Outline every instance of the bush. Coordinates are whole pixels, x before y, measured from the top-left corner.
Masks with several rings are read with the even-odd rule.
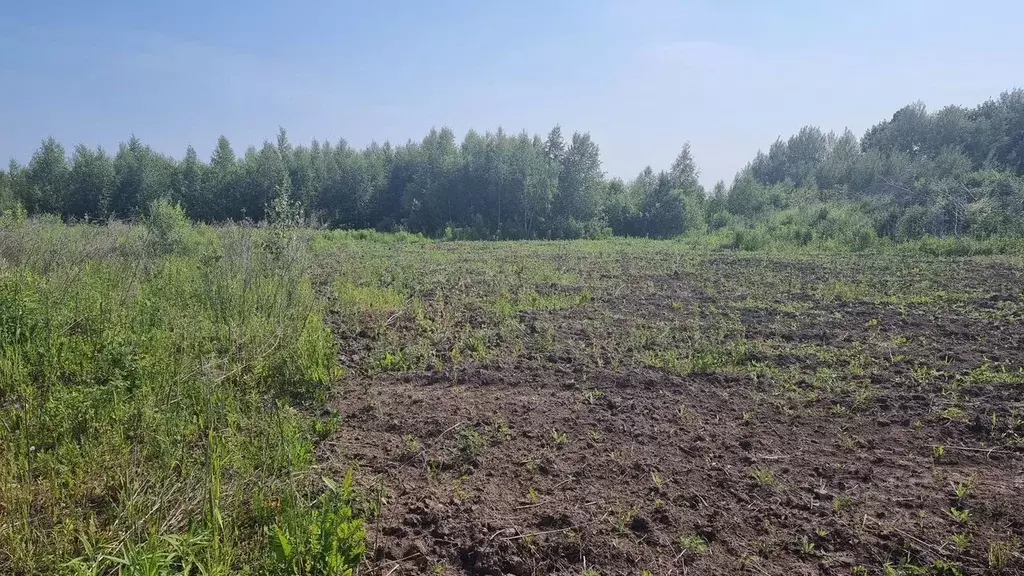
[[[146,245],[154,254],[167,254],[185,251],[194,235],[191,223],[183,208],[179,205],[161,199],[155,201],[150,205],[148,215],[144,221],[148,236]]]

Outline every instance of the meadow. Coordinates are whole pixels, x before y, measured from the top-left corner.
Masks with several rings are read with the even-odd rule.
[[[436,241],[410,234],[190,224],[181,211],[164,205],[140,224],[64,225],[54,218],[0,219],[0,571],[12,574],[687,574],[1011,574],[1024,572],[1024,243],[1005,240],[924,240],[859,252],[761,244],[746,252],[721,239],[480,242]]]

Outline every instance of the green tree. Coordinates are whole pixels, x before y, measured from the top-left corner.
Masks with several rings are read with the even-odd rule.
[[[266,208],[274,198],[287,172],[278,147],[266,140],[258,153],[255,149],[248,150],[238,169],[238,181],[235,187],[240,211],[240,217],[259,222],[266,219]]]
[[[211,221],[213,212],[210,199],[204,195],[203,181],[205,166],[199,158],[195,149],[190,144],[183,159],[178,166],[177,189],[173,200],[183,206],[191,219],[199,221]]]
[[[593,223],[601,213],[600,194],[603,178],[599,150],[598,146],[592,140],[589,134],[576,132],[562,159],[557,195],[554,201],[554,215],[558,220],[556,234],[565,237],[577,237],[585,233],[585,228]]]
[[[108,206],[117,187],[117,180],[113,159],[101,148],[91,149],[84,145],[78,145],[73,153],[73,165],[71,170],[69,195],[65,204],[65,215],[76,218],[90,217],[95,218],[105,216],[108,211]]]
[[[676,181],[674,176],[670,173],[661,172],[654,180],[653,185],[647,184],[642,204],[645,232],[650,236],[656,238],[665,238],[675,236],[683,233],[686,221],[685,206],[682,189],[675,186]]]
[[[624,236],[642,236],[644,227],[640,207],[640,200],[634,195],[634,186],[628,186],[620,179],[611,179],[607,186],[605,212],[606,218],[614,234]]]
[[[66,199],[71,170],[64,147],[52,137],[44,140],[40,148],[33,156],[28,167],[26,197],[20,199],[22,203],[29,213],[63,213]]]
[[[6,171],[0,170],[0,214],[15,207],[17,203],[13,188],[13,180],[10,174]]]
[[[404,190],[403,199],[404,209],[407,214],[406,220],[411,229],[429,234],[437,234],[456,217],[454,209],[454,194],[456,179],[460,165],[460,152],[455,143],[454,133],[446,127],[440,130],[432,129],[419,146],[409,150],[411,163],[411,173]]]
[[[682,149],[673,162],[669,171],[669,181],[672,187],[687,192],[685,193],[704,194],[699,181],[700,172],[692,156],[690,143],[686,142]]]
[[[228,139],[224,136],[220,136],[206,172],[208,177],[203,179],[204,189],[203,196],[209,199],[210,220],[224,220],[228,219],[239,220],[243,217],[242,207],[238,201],[239,167],[235,153]]]
[[[119,217],[132,217],[141,215],[156,199],[172,194],[175,165],[173,161],[156,153],[133,135],[127,143],[122,143],[114,159],[114,167],[117,180],[117,185],[110,200],[108,208],[113,215]]]

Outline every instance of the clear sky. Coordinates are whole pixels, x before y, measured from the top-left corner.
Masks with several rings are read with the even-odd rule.
[[[921,99],[933,109],[951,103],[974,105],[1024,83],[1024,4],[1018,0],[926,1],[729,0],[694,2],[663,0],[538,0],[214,1],[64,0],[10,1],[0,9],[0,159],[27,160],[43,138],[53,135],[69,148],[80,141],[112,150],[132,132],[162,152],[180,158],[189,143],[207,157],[220,134],[227,135],[239,153],[286,127],[293,142],[344,138],[353,145],[421,138],[432,126],[448,125],[461,137],[469,128],[545,134],[557,122],[567,131],[588,130],[600,146],[607,174],[630,179],[646,165],[666,169],[685,141],[690,141],[705,184],[730,178],[761,148],[809,123],[837,131],[847,127],[859,134],[903,105]]]

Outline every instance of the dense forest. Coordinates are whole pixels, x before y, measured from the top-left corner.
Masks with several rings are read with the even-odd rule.
[[[884,238],[900,241],[927,236],[967,236],[1024,235],[1024,90],[1016,89],[971,109],[952,105],[930,113],[922,103],[909,104],[859,137],[848,130],[839,135],[810,126],[760,152],[728,185],[723,181],[704,191],[688,143],[666,171],[645,168],[631,182],[604,177],[598,146],[587,134],[575,133],[566,139],[557,126],[546,136],[470,131],[460,144],[449,128],[431,130],[420,142],[373,144],[359,151],[343,141],[293,145],[282,128],[276,139],[238,155],[224,136],[207,163],[190,146],[180,161],[157,152],[133,136],[112,155],[101,148],[77,145],[71,154],[53,138],[45,140],[26,167],[14,161],[0,175],[0,209],[29,215],[51,213],[72,221],[143,217],[154,200],[165,199],[180,205],[195,221],[262,221],[300,217],[329,227],[395,229],[456,238],[572,238],[608,235],[671,237],[683,234],[731,233],[735,243],[756,242],[759,233],[800,245],[828,240],[856,248]]]

